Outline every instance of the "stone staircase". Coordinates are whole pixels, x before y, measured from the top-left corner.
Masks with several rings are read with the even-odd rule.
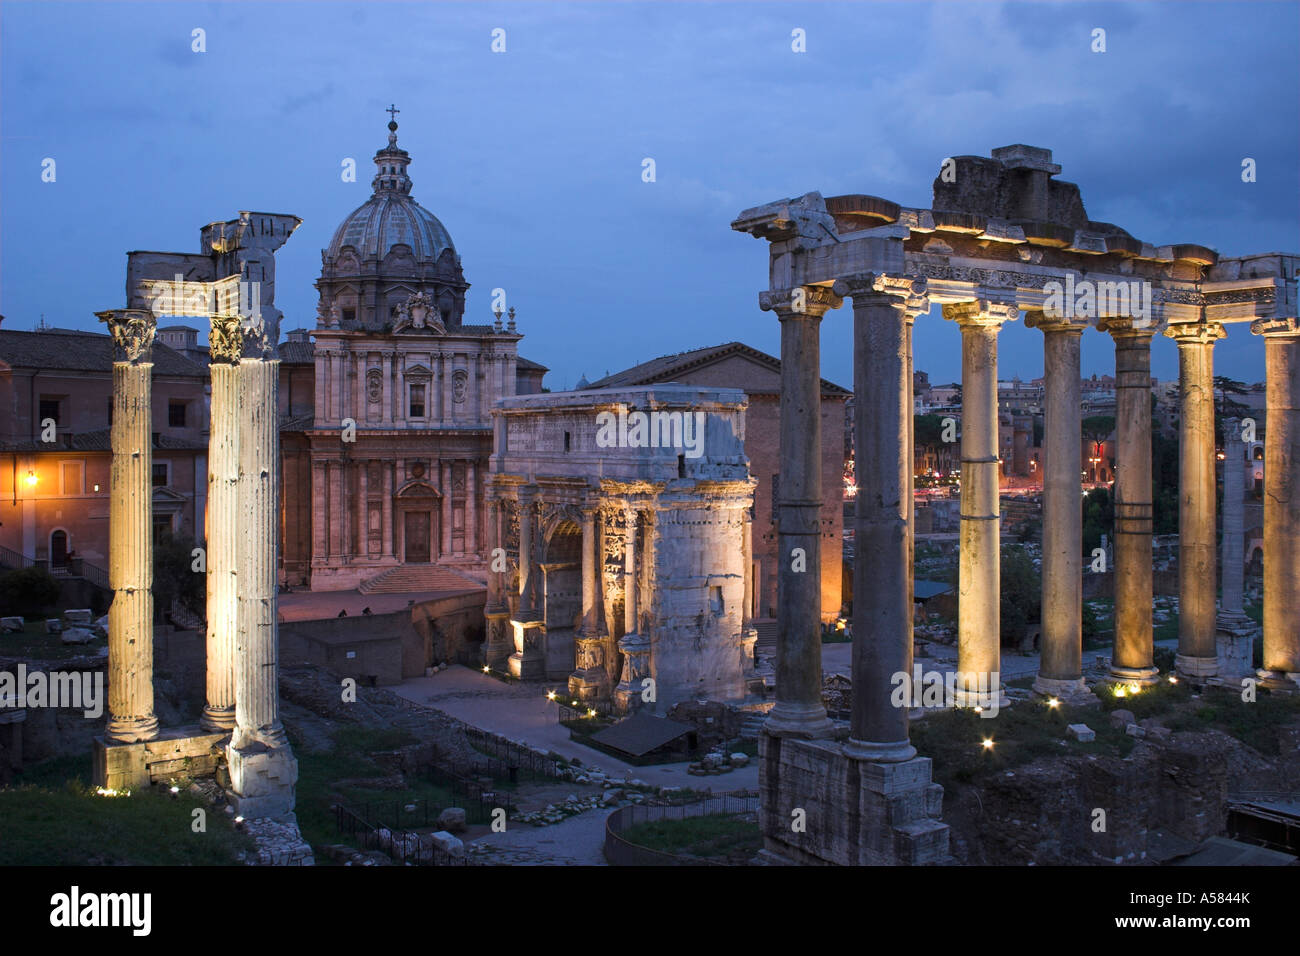
[[[485,585],[457,572],[433,564],[411,564],[393,568],[363,582],[358,589],[362,594],[434,591],[462,591],[483,588]]]

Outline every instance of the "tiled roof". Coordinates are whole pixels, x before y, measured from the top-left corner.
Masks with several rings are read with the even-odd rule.
[[[730,354],[740,354],[780,372],[780,359],[739,342],[731,342],[720,345],[659,357],[612,374],[591,383],[590,388],[603,388],[645,385],[667,382],[683,372],[706,366]],[[822,378],[821,383],[822,394],[851,396],[852,392]]]
[[[49,443],[28,439],[0,442],[0,450],[12,452],[17,451],[26,452],[111,451],[111,429],[103,429],[87,432],[66,434],[61,441]],[[208,447],[205,443],[174,437],[160,432],[153,447],[158,450],[168,451],[203,450]]]
[[[285,416],[280,419],[279,430],[283,432],[301,432],[311,430],[314,425],[314,415],[310,413],[305,415],[293,416]]]
[[[549,367],[545,366],[521,356],[517,356],[517,369],[549,371]]]
[[[0,330],[0,361],[13,368],[71,371],[90,371],[111,372],[113,363],[112,339],[108,334],[62,329],[43,331]],[[168,346],[156,341],[153,348],[154,375],[206,378],[208,373],[204,367],[186,358]]]
[[[314,344],[309,341],[304,342],[298,341],[287,341],[279,344],[278,351],[278,357],[281,362],[287,364],[314,364]]]

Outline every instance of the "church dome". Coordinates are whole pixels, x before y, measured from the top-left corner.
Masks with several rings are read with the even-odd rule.
[[[412,183],[406,171],[410,161],[409,154],[396,146],[396,122],[390,122],[387,148],[381,150],[373,157],[377,168],[370,199],[347,216],[336,230],[325,255],[328,259],[336,262],[344,246],[352,246],[362,259],[374,257],[383,259],[396,244],[409,246],[417,262],[434,262],[448,249],[455,251],[450,235],[439,220],[410,196]]]
[[[318,327],[384,332],[391,331],[400,320],[404,306],[413,295],[424,295],[435,311],[437,322],[448,328],[461,326],[467,289],[459,257],[444,224],[411,197],[412,183],[407,173],[411,155],[397,145],[397,122],[389,122],[388,144],[374,155],[375,171],[370,198],[342,221],[322,255],[322,271],[316,284],[321,296],[318,305]]]

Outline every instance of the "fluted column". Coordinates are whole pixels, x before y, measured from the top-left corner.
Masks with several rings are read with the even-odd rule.
[[[1153,597],[1152,551],[1152,515],[1150,346],[1154,331],[1149,327],[1138,327],[1133,320],[1105,319],[1098,325],[1115,340],[1117,400],[1117,456],[1114,487],[1114,580],[1114,652],[1110,672],[1111,680],[1128,683],[1151,683],[1158,673],[1153,663],[1152,601]]]
[[[97,313],[100,320],[106,322],[114,342],[112,448],[110,491],[110,585],[115,595],[109,610],[108,663],[108,718],[105,736],[108,741],[128,743],[156,738],[159,724],[154,712],[153,667],[153,595],[151,396],[152,350],[157,322],[149,311],[114,310]]]
[[[1203,323],[1170,326],[1164,334],[1178,342],[1181,395],[1179,503],[1179,645],[1176,661],[1177,673],[1192,679],[1202,679],[1218,673],[1215,628],[1217,574],[1216,561],[1216,498],[1213,359],[1213,344],[1226,334],[1221,324]]]
[[[858,759],[892,763],[911,759],[916,753],[909,740],[908,707],[894,707],[891,700],[895,674],[912,674],[913,628],[910,579],[913,463],[910,457],[910,423],[912,417],[909,328],[916,315],[929,310],[925,281],[867,274],[835,282],[835,294],[853,297],[854,329],[855,460],[864,464],[857,469],[852,670],[854,688],[850,734],[843,750]]]
[[[1243,608],[1244,582],[1243,502],[1245,479],[1243,468],[1246,458],[1246,447],[1242,440],[1240,419],[1227,417],[1223,422],[1224,442],[1224,457],[1222,511],[1221,597],[1216,620],[1217,681],[1224,683],[1236,683],[1245,677],[1254,678],[1253,654],[1254,640],[1260,630],[1246,615]]]
[[[505,599],[505,572],[495,570],[501,566],[497,549],[504,549],[503,502],[492,493],[487,500],[489,511],[489,551],[488,596],[485,614],[487,629],[485,652],[485,664],[493,669],[503,669],[512,651],[507,632],[509,609]]]
[[[821,457],[820,321],[827,310],[838,307],[843,301],[825,286],[802,286],[791,289],[767,291],[760,294],[760,309],[776,312],[781,325],[780,467],[778,530],[778,636],[776,670],[776,701],[764,726],[771,734],[808,738],[829,736],[833,729],[822,702],[820,517],[822,508]]]
[[[1263,686],[1275,691],[1295,692],[1300,682],[1300,497],[1300,321],[1293,317],[1254,322],[1251,330],[1264,336],[1266,371],[1266,413],[1265,430],[1263,668],[1258,672]]]
[[[312,524],[313,548],[313,565],[327,564],[329,559],[328,506],[328,473],[327,462],[315,459],[312,463],[312,497],[313,501]]]
[[[1039,694],[1069,701],[1085,699],[1090,694],[1082,677],[1082,598],[1081,397],[1081,341],[1084,325],[1038,311],[1026,313],[1026,325],[1043,330],[1045,377],[1042,521],[1041,648],[1040,666],[1033,688]]]
[[[369,462],[364,459],[358,462],[358,538],[357,551],[361,560],[368,561],[370,557],[369,546]]]
[[[212,316],[210,339],[210,370],[211,392],[206,553],[206,703],[199,724],[209,731],[227,731],[235,726],[235,672],[238,619],[238,557],[240,533],[239,502],[239,382],[237,361],[243,344],[237,316]]]
[[[959,650],[957,704],[964,707],[990,703],[988,695],[1001,693],[1000,668],[1000,522],[997,377],[997,335],[1002,323],[1016,319],[1018,312],[1015,303],[977,300],[943,307],[944,317],[960,324],[962,337],[961,528],[960,534],[958,632]]]
[[[614,695],[616,707],[622,713],[637,709],[642,702],[643,680],[649,676],[648,661],[650,646],[647,636],[640,633],[639,626],[640,589],[639,582],[644,556],[638,552],[638,526],[641,522],[641,516],[635,506],[629,505],[626,510],[626,534],[624,554],[624,633],[617,645],[623,656],[623,671]]]
[[[391,463],[386,461],[380,461],[380,467],[382,498],[381,516],[382,536],[382,558],[386,559],[393,556],[393,514],[394,504],[393,467]]]

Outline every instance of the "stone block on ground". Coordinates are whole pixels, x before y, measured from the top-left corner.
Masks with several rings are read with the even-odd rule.
[[[86,644],[96,639],[93,632],[84,628],[76,627],[72,627],[62,632],[61,641],[64,644]]]
[[[82,609],[70,609],[65,611],[63,616],[66,621],[77,624],[88,625],[93,622],[93,613],[91,609],[86,608]]]
[[[59,619],[47,619],[45,622],[45,633],[61,633],[63,630],[63,622]]]
[[[1080,742],[1091,742],[1095,740],[1095,732],[1085,724],[1070,724],[1067,728],[1067,734],[1075,738]]]
[[[1126,728],[1128,725],[1136,722],[1136,718],[1132,711],[1122,709],[1116,709],[1110,713],[1109,719],[1112,727],[1121,728]]]
[[[462,808],[451,807],[442,811],[437,820],[437,824],[444,831],[452,833],[464,833],[467,823],[466,811]]]
[[[24,619],[21,617],[0,617],[0,632],[10,633],[11,632],[20,632],[24,630]]]
[[[431,834],[430,838],[434,846],[438,849],[453,856],[463,856],[465,852],[464,843],[457,837],[446,831],[439,831]]]
[[[742,753],[732,753],[729,758],[731,766],[736,767],[743,767],[747,765],[749,761],[749,755]]]

